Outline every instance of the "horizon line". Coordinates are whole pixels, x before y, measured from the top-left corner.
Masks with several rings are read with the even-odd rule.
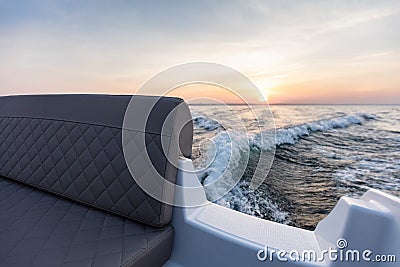
[[[383,104],[379,103],[247,103],[250,105],[267,105],[265,104],[272,105],[346,105],[350,106],[350,105],[371,106],[383,106],[400,105],[400,103],[387,103]],[[197,106],[203,106],[207,105],[209,106],[213,105],[217,106],[222,105],[248,105],[245,103],[225,103],[221,104],[211,103],[188,103],[188,105]]]

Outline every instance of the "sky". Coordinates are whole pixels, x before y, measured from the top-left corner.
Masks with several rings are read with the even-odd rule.
[[[234,68],[247,76],[255,83],[269,103],[328,104],[400,104],[400,1],[338,1],[233,1],[120,1],[84,0],[10,1],[0,0],[0,95],[21,94],[71,93],[132,94],[149,78],[168,67],[189,62],[214,62]],[[194,86],[178,90],[174,94],[194,97],[198,95],[215,94],[208,86],[202,90]],[[227,94],[225,101],[235,101]]]

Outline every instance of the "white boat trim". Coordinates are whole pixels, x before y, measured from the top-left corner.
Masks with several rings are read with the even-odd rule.
[[[244,214],[209,202],[205,206],[195,207],[175,207],[172,222],[175,232],[174,241],[171,258],[164,266],[170,267],[187,266],[327,266],[365,266],[366,262],[333,261],[326,257],[324,261],[311,261],[293,260],[286,256],[287,261],[279,260],[276,254],[272,256],[272,262],[268,261],[272,250],[289,252],[294,250],[300,252],[313,251],[318,255],[330,248],[339,250],[337,240],[343,240],[348,242],[349,249],[370,250],[376,253],[398,253],[400,246],[400,199],[376,190],[369,190],[359,200],[343,196],[329,215],[319,223],[314,232],[265,220]],[[182,171],[194,169],[191,160],[182,158],[177,179],[180,186],[199,186],[200,182],[194,173]],[[266,245],[269,249],[266,261],[259,260],[257,255],[260,250],[265,250]],[[394,263],[384,262],[381,266],[399,266]],[[189,199],[192,196],[177,196]],[[370,266],[380,266],[377,262]],[[206,198],[204,191],[202,197]]]

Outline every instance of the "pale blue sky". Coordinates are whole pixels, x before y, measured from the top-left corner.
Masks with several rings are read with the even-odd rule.
[[[191,61],[210,61],[228,65],[248,75],[273,102],[320,103],[400,103],[400,1],[189,1],[0,1],[0,94],[47,93],[131,93],[149,77],[170,66]]]

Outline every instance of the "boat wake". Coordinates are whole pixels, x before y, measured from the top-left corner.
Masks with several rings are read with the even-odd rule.
[[[360,125],[367,121],[376,119],[376,117],[367,113],[356,113],[332,118],[319,120],[302,124],[294,125],[276,129],[276,140],[275,145],[286,145],[284,144],[292,145],[298,142],[301,137],[308,136],[313,132],[325,132],[334,129],[346,128],[355,125]],[[216,121],[205,116],[197,116],[192,119],[196,128],[208,131],[225,131],[224,127]],[[261,142],[257,142],[257,135],[250,140],[251,144],[260,146]]]
[[[207,116],[197,116],[192,119],[195,127],[200,128],[198,129],[203,129],[207,131],[213,131],[222,128],[220,124],[216,121],[206,117]]]
[[[334,129],[346,128],[355,125],[361,125],[366,121],[375,119],[375,116],[367,113],[358,113],[356,114],[348,115],[327,119],[320,120],[303,124],[286,127],[277,129],[276,136],[276,145],[282,145],[287,144],[292,145],[298,142],[300,138],[304,136],[309,136],[313,132],[325,132]]]
[[[223,175],[225,179],[234,179],[235,175],[241,175],[235,173],[235,169],[246,168],[246,165],[252,160],[257,161],[261,149],[269,149],[273,145],[293,145],[300,141],[302,137],[308,136],[315,132],[324,132],[336,129],[346,128],[355,125],[361,125],[367,121],[375,119],[373,115],[365,113],[358,113],[343,116],[320,120],[306,123],[277,129],[275,142],[268,142],[265,140],[261,140],[262,135],[258,134],[246,136],[241,135],[234,132],[229,133],[216,121],[203,116],[198,116],[193,119],[195,127],[209,132],[214,131],[215,135],[211,140],[214,145],[210,145],[206,152],[207,161],[211,163],[199,172],[199,178],[203,185],[209,184],[219,179]],[[268,195],[265,189],[252,192],[248,190],[249,186],[249,179],[244,175],[238,184],[227,194],[215,202],[221,205],[253,216],[265,218],[281,223],[286,224],[290,223],[290,218],[289,214],[281,204],[276,200]],[[209,190],[206,195],[211,196],[220,192],[213,192]]]

